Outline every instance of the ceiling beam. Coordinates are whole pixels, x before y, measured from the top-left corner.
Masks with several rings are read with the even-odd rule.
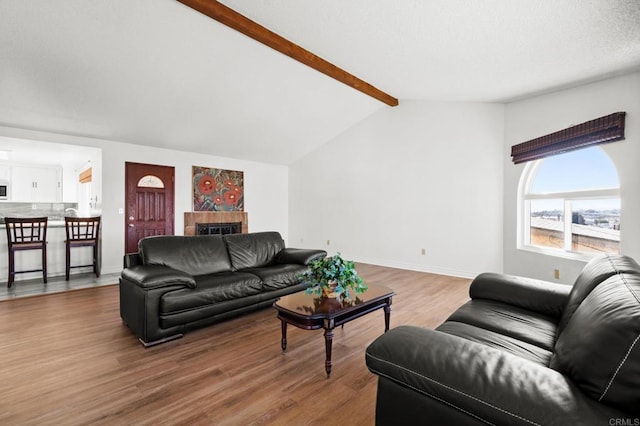
[[[392,106],[398,106],[398,99],[382,91],[353,75],[279,35],[215,0],[177,0],[181,3],[225,25],[242,33],[247,36],[320,72],[386,104]]]

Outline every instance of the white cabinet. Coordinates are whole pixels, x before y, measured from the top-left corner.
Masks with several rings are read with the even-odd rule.
[[[13,166],[11,172],[11,201],[20,202],[60,202],[62,193],[61,182],[61,171],[60,167],[19,166]]]

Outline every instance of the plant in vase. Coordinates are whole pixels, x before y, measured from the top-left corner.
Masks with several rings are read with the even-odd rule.
[[[342,295],[350,299],[350,289],[357,293],[362,293],[368,289],[362,278],[358,275],[353,261],[345,260],[337,253],[336,255],[312,261],[309,270],[301,275],[300,278],[313,284],[305,290],[307,294],[314,294],[326,297],[334,297]]]

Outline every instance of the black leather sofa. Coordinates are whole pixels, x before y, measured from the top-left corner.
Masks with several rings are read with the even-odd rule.
[[[471,284],[469,301],[452,314],[447,321],[434,330],[409,326],[398,326],[375,340],[366,350],[366,362],[369,370],[378,375],[376,425],[434,424],[556,425],[640,425],[640,266],[630,257],[605,255],[589,261],[572,286],[492,273],[481,274]]]
[[[286,248],[280,234],[276,232],[197,236],[157,236],[144,238],[139,243],[139,252],[125,255],[124,266],[119,282],[120,290],[120,315],[124,322],[146,347],[180,337],[188,330],[210,324],[246,312],[271,305],[278,297],[305,289],[310,284],[300,282],[299,275],[308,269],[310,262],[327,254],[324,250]]]

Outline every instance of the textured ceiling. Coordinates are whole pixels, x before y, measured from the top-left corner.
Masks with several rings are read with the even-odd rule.
[[[304,66],[172,0],[0,0],[0,125],[93,137],[279,164],[289,164],[380,109],[389,107]],[[503,102],[640,69],[640,1],[634,0],[479,0],[325,0],[321,1],[267,0],[256,2],[224,0],[225,4],[274,31],[397,98],[460,101]]]

